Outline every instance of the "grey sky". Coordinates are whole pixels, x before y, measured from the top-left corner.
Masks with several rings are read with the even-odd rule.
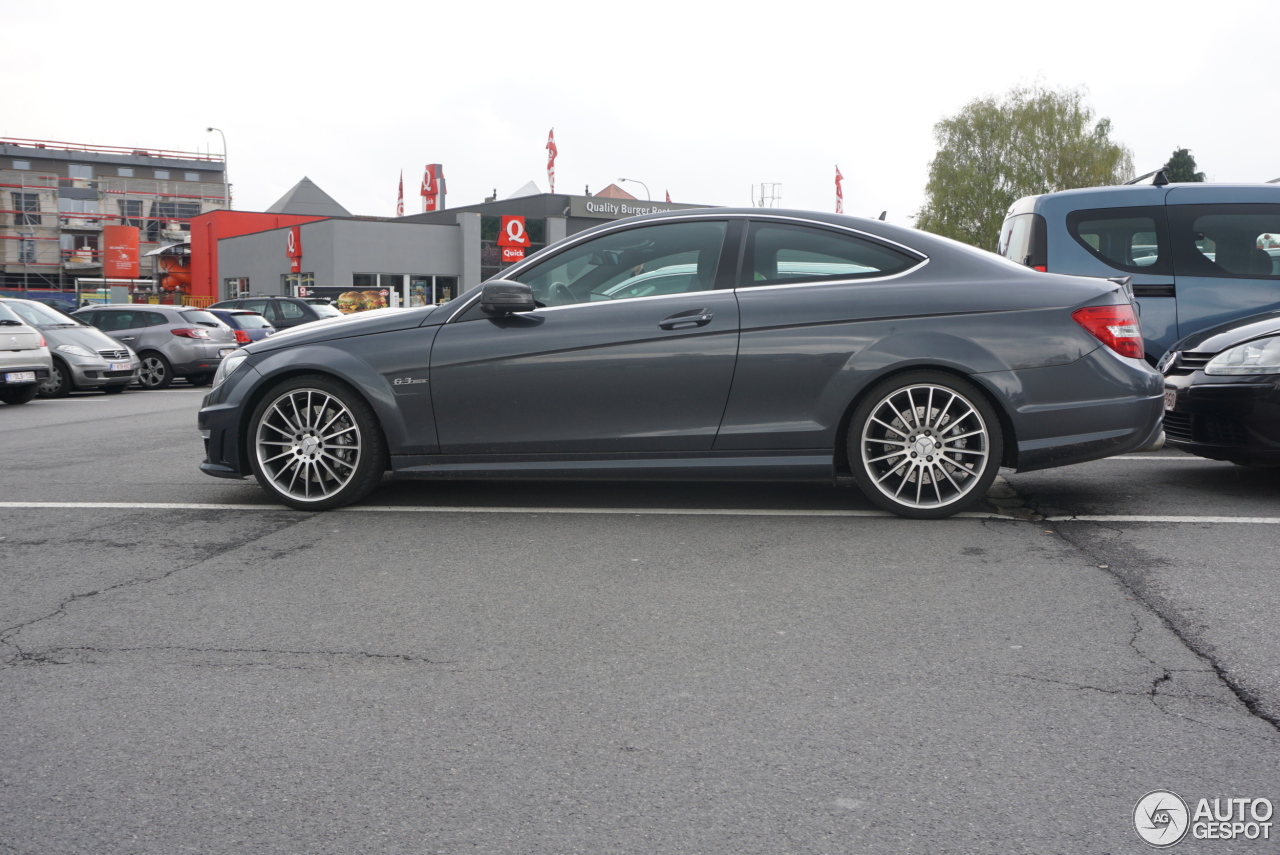
[[[726,205],[749,205],[752,184],[780,181],[784,206],[833,211],[835,164],[844,172],[845,211],[907,224],[922,201],[936,122],[979,95],[1003,93],[1018,83],[1088,88],[1088,103],[1113,122],[1113,137],[1131,148],[1139,172],[1161,166],[1175,147],[1189,147],[1211,181],[1263,181],[1280,177],[1280,112],[1273,101],[1280,65],[1272,40],[1276,7],[1264,2],[866,3],[554,2],[295,4],[234,2],[169,5],[148,18],[94,3],[17,4],[0,0],[5,31],[33,35],[7,44],[0,135],[145,148],[222,149],[211,124],[225,131],[238,209],[263,210],[306,174],[355,214],[393,216],[398,171],[405,169],[406,214],[420,210],[418,185],[425,162],[444,164],[452,207],[510,194],[530,179],[546,190],[544,141],[554,125],[558,145],[557,190],[595,192],[621,176],[645,181],[656,199]],[[643,199],[640,185],[623,185]]]

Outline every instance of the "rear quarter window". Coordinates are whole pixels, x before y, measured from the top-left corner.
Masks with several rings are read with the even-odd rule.
[[[1128,273],[1172,275],[1173,271],[1165,209],[1158,206],[1082,210],[1073,212],[1067,216],[1067,228],[1073,239],[1092,255],[1111,267]]]

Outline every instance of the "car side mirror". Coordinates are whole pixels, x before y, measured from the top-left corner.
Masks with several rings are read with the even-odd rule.
[[[529,285],[509,280],[493,280],[483,285],[480,300],[481,311],[491,315],[500,315],[533,311],[536,307],[533,292]]]

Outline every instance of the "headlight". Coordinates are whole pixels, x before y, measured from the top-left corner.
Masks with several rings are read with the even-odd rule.
[[[241,350],[238,350],[231,355],[223,359],[213,378],[212,387],[216,387],[236,371],[241,364],[248,358],[249,354]]]
[[[85,348],[76,345],[66,344],[56,346],[55,350],[65,354],[81,357],[100,359],[99,355]]]
[[[1204,372],[1209,375],[1235,375],[1280,374],[1280,336],[1249,342],[1226,350],[1211,359],[1204,368]]]

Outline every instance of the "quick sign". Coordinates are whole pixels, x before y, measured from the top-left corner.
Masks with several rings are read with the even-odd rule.
[[[501,250],[503,264],[525,259],[525,250],[530,246],[530,241],[523,216],[502,216],[497,243]]]
[[[287,234],[287,256],[290,260],[290,272],[295,273],[301,272],[302,249],[299,226],[295,226],[288,229]]]

